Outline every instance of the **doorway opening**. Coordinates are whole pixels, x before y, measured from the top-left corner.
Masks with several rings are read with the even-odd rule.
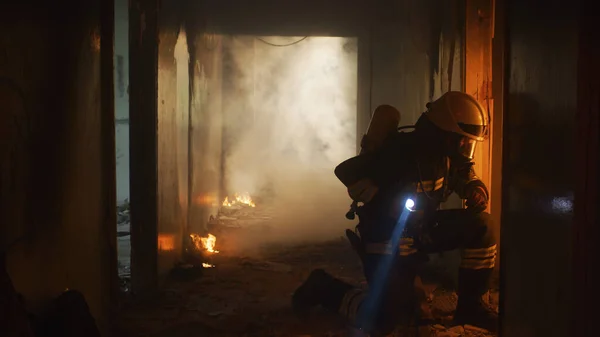
[[[129,201],[130,195],[129,190],[130,186],[129,181],[130,174],[129,163],[129,48],[129,16],[128,0],[115,0],[114,19],[114,86],[115,136],[116,169],[117,213],[117,240],[118,274],[122,282],[122,287],[127,291],[130,275],[130,213]]]
[[[222,110],[223,132],[221,212],[230,215],[243,198],[251,198],[254,205],[245,211],[261,212],[259,218],[268,219],[267,230],[262,230],[234,245],[236,249],[256,245],[256,241],[288,241],[329,239],[339,234],[348,224],[342,215],[348,210],[348,199],[344,188],[333,174],[333,167],[355,154],[357,109],[357,38],[314,37],[240,36],[222,36],[223,74],[223,97]]]

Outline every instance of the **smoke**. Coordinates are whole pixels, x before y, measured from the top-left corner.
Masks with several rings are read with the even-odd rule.
[[[330,37],[309,37],[293,45],[278,47],[269,44],[288,44],[302,37],[244,37],[230,37],[225,53],[224,93],[225,139],[225,178],[228,192],[248,192],[256,199],[258,207],[268,208],[273,215],[271,239],[280,240],[328,239],[342,234],[344,228],[355,226],[343,217],[350,203],[345,188],[333,173],[335,166],[356,153],[357,69],[356,39]]]

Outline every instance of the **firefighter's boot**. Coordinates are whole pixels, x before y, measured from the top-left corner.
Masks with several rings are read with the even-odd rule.
[[[492,269],[479,269],[477,270],[461,268],[459,272],[458,303],[454,318],[455,324],[462,325],[473,325],[487,330],[491,332],[496,332],[498,328],[498,314],[490,305],[484,302],[483,297],[488,291],[488,287],[492,272]]]
[[[322,269],[315,269],[301,286],[297,288],[292,297],[292,306],[296,314],[301,317],[305,317],[309,314],[310,309],[317,306],[321,306],[329,310],[334,311],[338,310],[346,292],[354,287],[340,280],[333,277]]]

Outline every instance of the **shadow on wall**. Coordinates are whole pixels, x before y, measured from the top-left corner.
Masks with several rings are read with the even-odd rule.
[[[1,241],[11,241],[25,234],[33,234],[11,248],[7,255],[7,268],[18,292],[22,293],[29,309],[35,312],[44,309],[49,302],[67,288],[81,290],[101,329],[107,328],[107,316],[111,282],[111,244],[109,240],[107,222],[114,228],[114,218],[105,212],[114,209],[114,205],[107,205],[109,195],[106,174],[112,164],[103,160],[103,136],[101,108],[99,2],[67,8],[56,4],[32,10],[30,4],[19,2],[0,10],[0,50],[7,51],[0,54],[0,78],[19,84],[12,89],[0,83],[0,129],[9,126],[12,131],[1,133],[0,229]],[[15,120],[24,127],[15,129]],[[73,10],[79,15],[64,15]]]
[[[539,318],[539,302],[555,308],[569,308],[571,279],[570,264],[570,240],[573,211],[574,114],[569,106],[559,107],[546,105],[532,95],[519,93],[509,95],[505,118],[504,163],[503,176],[503,208],[501,232],[503,248],[500,252],[502,263],[502,278],[505,313],[505,334],[510,335],[521,335],[521,329],[531,329],[531,323],[540,324],[532,334],[541,335],[545,325],[541,323],[549,317]],[[561,322],[554,331],[565,331]],[[557,332],[556,336],[565,334]],[[549,315],[556,314],[552,310]]]
[[[574,136],[572,127],[573,121],[564,119],[568,115],[561,111],[553,111],[546,108],[532,96],[527,94],[510,94],[505,118],[509,124],[505,141],[505,169],[504,178],[509,178],[511,189],[509,209],[513,210],[526,208],[539,209],[549,213],[557,212],[566,214],[571,212],[566,208],[561,206],[556,202],[549,202],[539,198],[545,195],[561,194],[566,190],[572,190],[573,186],[570,178],[574,172],[572,163],[573,156]]]
[[[1,230],[0,249],[9,249],[29,231],[20,225],[25,223],[22,218],[23,214],[20,208],[10,206],[15,202],[20,205],[24,205],[26,195],[23,186],[27,172],[27,156],[30,133],[30,123],[26,105],[27,101],[23,90],[16,81],[8,77],[0,77],[0,100],[2,107],[0,114],[0,212],[3,218],[3,222],[13,224],[12,226],[2,226]]]

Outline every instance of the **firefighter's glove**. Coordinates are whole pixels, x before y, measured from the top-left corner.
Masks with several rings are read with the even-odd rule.
[[[378,191],[378,187],[374,184],[372,180],[368,179],[363,179],[353,184],[348,187],[348,193],[352,200],[358,202],[367,203],[372,200],[372,199]]]
[[[468,187],[465,194],[466,198],[466,203],[467,209],[471,210],[475,212],[482,212],[486,210],[488,205],[488,194],[487,189],[483,186],[479,184],[475,184]]]

